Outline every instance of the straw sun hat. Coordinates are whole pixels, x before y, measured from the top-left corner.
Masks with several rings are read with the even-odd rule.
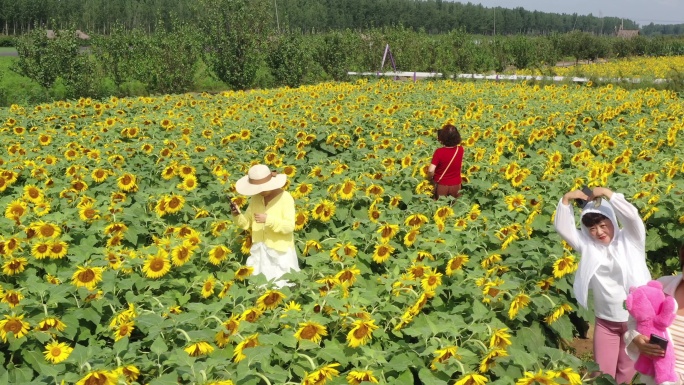
[[[287,176],[284,174],[278,174],[270,170],[268,166],[259,164],[251,167],[249,170],[247,175],[241,178],[235,183],[235,187],[238,193],[243,195],[250,196],[258,194],[261,192],[274,190],[283,187],[287,181]]]

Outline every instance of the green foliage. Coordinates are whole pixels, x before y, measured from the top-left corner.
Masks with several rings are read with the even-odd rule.
[[[343,80],[347,78],[349,50],[348,44],[350,39],[344,39],[350,35],[349,31],[346,33],[335,31],[324,35],[317,46],[315,58],[325,72],[333,79],[337,81]]]
[[[285,85],[291,87],[298,87],[306,75],[312,59],[310,54],[305,45],[301,36],[297,34],[289,33],[290,34],[278,35],[271,39],[266,60],[272,74],[278,84]]]
[[[268,11],[270,3],[265,0],[200,0],[198,3],[205,12],[205,16],[200,21],[200,27],[203,35],[204,59],[215,75],[222,81],[234,89],[247,89],[253,85],[262,56],[262,49],[265,45],[268,32]]]
[[[19,58],[12,70],[35,81],[46,89],[51,88],[58,78],[62,78],[65,97],[86,96],[96,96],[95,72],[93,64],[86,53],[81,52],[80,41],[71,30],[58,31],[52,39],[48,38],[45,30],[36,29],[31,32],[17,39],[17,51]]]
[[[16,41],[15,37],[6,35],[0,35],[0,47],[14,47],[15,45],[15,41]]]

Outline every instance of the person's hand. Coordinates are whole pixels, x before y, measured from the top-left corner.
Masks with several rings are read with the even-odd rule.
[[[572,200],[577,199],[590,200],[590,196],[589,198],[583,191],[579,190],[572,190],[574,191],[567,192],[563,197],[563,204],[568,205],[571,199]]]
[[[592,198],[604,196],[609,199],[610,199],[613,193],[610,189],[603,187],[596,187],[592,189]]]
[[[266,222],[267,214],[263,213],[259,213],[261,214],[254,214],[254,218],[255,222],[260,223],[264,223]]]
[[[231,214],[235,216],[240,214],[241,213],[239,208],[237,204],[231,200],[230,203]]]
[[[665,351],[658,345],[649,343],[649,337],[642,335],[638,335],[633,339],[632,343],[634,343],[640,353],[652,357],[664,357]]]

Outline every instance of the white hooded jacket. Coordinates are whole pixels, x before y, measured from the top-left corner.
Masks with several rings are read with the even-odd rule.
[[[645,262],[645,228],[638,211],[633,205],[626,201],[623,194],[613,193],[609,203],[604,198],[598,207],[594,202],[589,202],[582,211],[580,217],[590,212],[601,213],[612,221],[614,229],[614,236],[609,245],[604,245],[596,241],[591,237],[587,228],[581,223],[581,232],[576,226],[572,204],[564,205],[561,200],[557,206],[554,224],[556,230],[559,234],[581,257],[573,286],[576,299],[581,306],[587,309],[588,291],[591,280],[609,251],[622,271],[622,280],[626,298],[630,287],[643,285],[652,279]],[[618,221],[623,227],[619,228]]]

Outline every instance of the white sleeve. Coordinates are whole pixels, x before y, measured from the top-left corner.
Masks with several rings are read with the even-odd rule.
[[[637,247],[643,250],[645,246],[646,233],[644,224],[640,216],[637,208],[626,200],[623,194],[619,193],[613,193],[611,197],[610,202],[613,208],[617,218],[629,240]]]
[[[561,237],[563,239],[576,251],[581,253],[580,246],[581,248],[580,233],[576,226],[573,209],[571,204],[567,205],[563,204],[562,197],[557,206],[554,222],[554,227]]]

